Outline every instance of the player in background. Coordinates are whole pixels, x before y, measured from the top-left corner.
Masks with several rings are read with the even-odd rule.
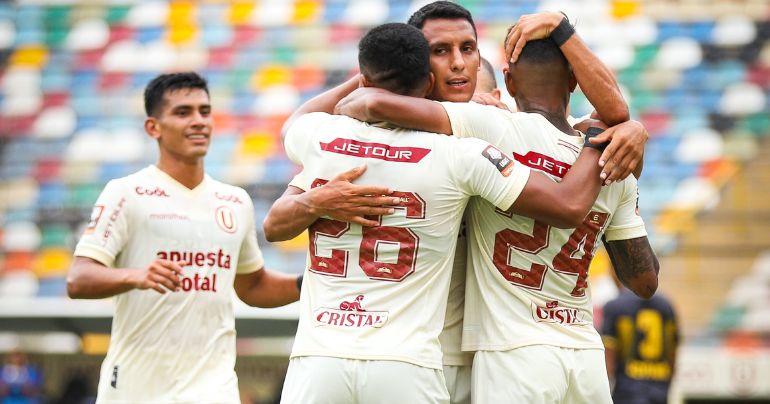
[[[471,393],[471,370],[473,358],[473,352],[462,352],[461,344],[465,295],[465,284],[467,261],[467,234],[465,220],[463,220],[458,237],[453,263],[444,327],[439,337],[443,356],[443,371],[452,404],[470,403]],[[491,64],[486,59],[481,58],[481,68],[479,72],[474,97],[491,97],[499,102],[500,94]]]
[[[609,252],[622,261],[622,278],[640,295],[649,297],[657,287],[657,260],[649,245],[641,218],[635,212],[637,191],[635,179],[631,176],[622,182],[605,188],[584,223],[573,230],[556,230],[543,223],[506,212],[472,198],[467,215],[472,264],[466,287],[466,310],[462,349],[475,351],[473,375],[473,400],[479,402],[558,402],[574,400],[611,402],[599,336],[592,326],[592,310],[586,272],[598,239],[606,229]],[[365,103],[360,103],[361,89],[348,105],[356,116],[368,116],[359,109],[376,102],[372,96],[378,93],[394,108],[388,112],[399,117],[398,123],[423,121],[421,128],[438,127],[462,137],[475,136],[489,141],[504,150],[513,152],[517,161],[547,173],[557,180],[567,171],[582,145],[594,147],[571,128],[566,119],[566,106],[576,83],[564,54],[559,50],[577,40],[567,21],[559,14],[544,14],[539,24],[553,24],[545,30],[559,37],[526,43],[521,60],[505,69],[506,87],[523,113],[514,114],[501,109],[474,104],[436,103],[370,90]],[[507,55],[512,54],[518,30],[513,28],[506,42]],[[542,367],[522,366],[521,363],[537,363],[536,358],[549,358]],[[559,20],[549,22],[551,15]]]
[[[666,404],[670,383],[674,374],[677,348],[679,344],[678,324],[675,312],[670,302],[665,296],[658,293],[648,299],[642,299],[622,286],[618,278],[614,278],[620,294],[603,307],[602,336],[605,348],[606,365],[612,388],[612,397],[615,403],[642,404]],[[627,271],[615,271],[621,275]]]
[[[274,307],[297,301],[301,278],[267,271],[257,243],[253,206],[249,195],[242,189],[216,181],[205,174],[204,159],[209,147],[214,126],[206,81],[195,73],[160,74],[145,88],[145,132],[157,141],[159,150],[158,162],[129,176],[110,181],[96,202],[90,221],[74,252],[75,259],[67,278],[68,295],[73,298],[104,298],[114,296],[116,306],[109,349],[101,370],[97,401],[101,403],[215,403],[240,403],[237,379],[234,369],[236,353],[233,302],[233,292],[248,305],[263,307]]]
[[[280,222],[302,223],[295,215],[311,216],[308,270],[302,294],[300,322],[282,395],[283,402],[447,402],[448,396],[441,370],[441,355],[438,337],[443,325],[453,254],[462,212],[470,195],[481,195],[503,209],[526,212],[536,217],[551,217],[550,223],[567,228],[580,222],[600,185],[597,150],[586,150],[560,185],[540,174],[531,174],[487,143],[474,139],[458,139],[380,125],[371,125],[342,116],[310,112],[324,101],[324,94],[300,107],[286,129],[285,146],[288,156],[305,167],[293,183],[301,190],[310,189],[341,170],[367,162],[367,172],[358,179],[362,184],[387,183],[399,201],[397,213],[382,217],[370,217],[378,226],[366,227],[308,215],[292,198],[277,201],[265,219],[266,234]],[[425,96],[433,84],[429,69],[429,47],[419,30],[404,24],[386,24],[370,31],[358,44],[362,85],[382,87],[405,95]],[[304,227],[298,226],[291,231],[301,232]]]

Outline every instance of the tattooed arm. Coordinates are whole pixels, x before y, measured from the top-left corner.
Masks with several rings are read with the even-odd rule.
[[[659,262],[646,237],[639,237],[625,240],[604,241],[609,256],[617,276],[623,285],[642,298],[648,299],[655,293],[658,283]]]

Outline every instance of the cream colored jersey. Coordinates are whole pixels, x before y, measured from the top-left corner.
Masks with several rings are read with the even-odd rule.
[[[469,257],[472,268],[468,270],[463,350],[507,350],[527,345],[544,344],[570,348],[602,348],[602,341],[593,326],[591,292],[586,273],[602,233],[610,241],[646,236],[644,224],[636,209],[638,185],[632,176],[621,182],[604,187],[582,225],[575,229],[557,229],[535,220],[506,212],[475,198],[470,201],[468,211]],[[583,137],[566,135],[549,123],[542,115],[531,113],[513,113],[473,103],[464,104],[442,103],[450,118],[454,135],[459,137],[474,136],[488,141],[507,153],[511,153],[519,163],[540,171],[559,181],[575,161],[584,141]]]
[[[299,326],[291,356],[324,356],[368,360],[396,360],[441,370],[441,353],[438,337],[443,325],[453,257],[463,209],[471,195],[481,195],[494,205],[506,209],[511,206],[527,182],[529,170],[504,155],[487,143],[477,139],[459,139],[428,133],[369,125],[343,116],[313,113],[298,118],[290,127],[285,142],[286,154],[295,162],[304,166],[300,188],[305,189],[321,184],[343,171],[362,164],[367,164],[367,171],[355,183],[388,186],[402,201],[395,214],[375,218],[382,226],[368,228],[328,219],[319,219],[309,229],[309,247],[308,268],[301,293]]]
[[[467,259],[467,233],[465,220],[463,220],[458,236],[452,267],[452,273],[445,317],[444,327],[439,337],[443,355],[443,365],[448,366],[472,366],[473,354],[461,351],[461,346],[464,311],[465,290]]]
[[[257,244],[253,208],[250,198],[244,190],[218,182],[206,176],[201,184],[191,191],[154,166],[150,166],[134,174],[109,182],[96,202],[89,224],[75,250],[75,255],[94,259],[109,267],[145,269],[156,258],[186,262],[180,291],[161,294],[153,290],[132,290],[114,297],[116,307],[108,352],[103,364],[98,390],[98,403],[177,403],[188,402],[203,403],[240,402],[235,371],[235,334],[232,302],[235,275],[253,272],[263,267],[263,258]]]

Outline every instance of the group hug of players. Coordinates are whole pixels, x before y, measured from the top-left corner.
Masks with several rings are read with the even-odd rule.
[[[268,241],[286,240],[309,231],[307,270],[298,277],[267,270],[257,243],[253,204],[247,192],[208,177],[203,162],[211,141],[213,122],[206,80],[194,73],[161,74],[145,90],[145,130],[159,145],[158,164],[109,182],[100,196],[77,248],[67,285],[71,298],[115,298],[116,307],[109,350],[101,368],[97,403],[240,403],[235,370],[235,334],[232,294],[251,306],[274,307],[300,300],[299,324],[281,397],[283,403],[610,403],[612,399],[601,336],[594,328],[588,268],[601,237],[621,282],[636,294],[649,299],[657,288],[658,263],[637,210],[637,184],[647,132],[632,120],[611,72],[586,46],[562,13],[550,12],[522,16],[505,37],[505,88],[515,100],[518,112],[512,112],[477,81],[482,66],[472,14],[457,4],[438,0],[419,9],[406,24],[390,23],[373,28],[359,41],[359,75],[303,104],[288,120],[283,131],[286,156],[303,168],[266,215],[263,232]],[[594,118],[575,120],[568,116],[569,95],[578,84],[595,109]]]

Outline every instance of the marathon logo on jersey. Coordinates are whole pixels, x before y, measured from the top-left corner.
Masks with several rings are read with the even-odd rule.
[[[529,151],[523,156],[514,152],[513,154],[516,161],[531,168],[537,169],[559,178],[563,178],[571,167],[571,165],[557,160],[551,157],[533,151]]]
[[[320,142],[321,150],[334,153],[353,156],[363,158],[371,158],[394,162],[409,163],[418,163],[432,150],[418,147],[397,147],[379,143],[362,142],[350,139],[341,138],[337,138],[329,143]]]
[[[505,155],[493,146],[489,145],[483,152],[482,150],[482,155],[487,159],[501,172],[503,176],[508,177],[512,171],[514,166],[514,162],[509,157]]]
[[[86,228],[83,234],[90,234],[94,233],[95,229],[104,210],[104,206],[100,205],[95,205],[92,211]]]
[[[322,308],[314,310],[314,317],[316,326],[332,326],[344,328],[380,328],[385,325],[388,319],[388,312],[384,311],[367,311],[361,306],[365,295],[358,295],[354,300],[341,302],[338,309],[330,308]]]
[[[220,200],[227,202],[231,202],[237,204],[243,204],[242,200],[236,195],[232,194],[220,194],[219,192],[215,192],[215,197]]]
[[[161,188],[157,187],[151,188],[145,188],[140,186],[135,187],[135,191],[137,195],[149,196],[166,197],[170,197],[166,191]]]
[[[569,307],[561,307],[558,301],[549,301],[551,302],[546,302],[545,307],[537,305],[533,302],[531,306],[533,319],[537,322],[552,323],[566,325],[586,324],[588,322],[583,318],[583,314],[578,309]]]

